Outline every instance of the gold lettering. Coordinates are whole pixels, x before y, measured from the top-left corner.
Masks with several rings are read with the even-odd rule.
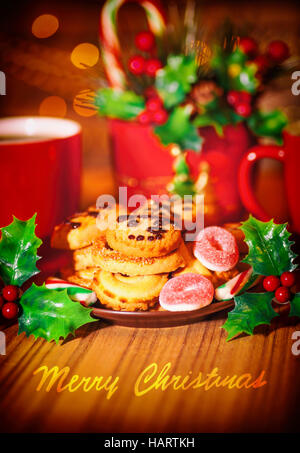
[[[39,384],[36,389],[36,391],[40,391],[45,383],[48,377],[52,374],[52,376],[46,388],[46,392],[49,392],[56,381],[60,378],[60,379],[57,386],[57,392],[60,392],[64,390],[62,386],[64,380],[65,380],[69,373],[70,369],[69,367],[65,367],[59,371],[59,369],[56,365],[49,370],[47,366],[41,366],[41,367],[34,371],[33,374],[35,375],[40,372],[43,371],[44,373]]]
[[[141,384],[146,384],[154,377],[156,373],[158,368],[157,364],[154,362],[149,365],[141,372],[136,381],[135,384],[134,388],[134,392],[136,396],[141,396],[145,394],[155,386],[155,382],[149,387],[143,390],[140,389]]]

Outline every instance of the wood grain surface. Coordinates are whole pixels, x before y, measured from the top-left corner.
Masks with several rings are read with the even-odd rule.
[[[243,336],[229,342],[225,342],[226,334],[221,327],[225,318],[224,312],[198,323],[187,326],[157,329],[131,328],[108,325],[100,321],[81,328],[76,338],[64,341],[59,345],[17,335],[17,326],[6,328],[7,340],[7,356],[0,356],[0,430],[6,432],[167,432],[277,432],[294,431],[299,428],[299,357],[294,356],[291,351],[293,332],[300,328],[292,319],[283,318],[270,328],[264,327],[257,328],[255,337]],[[199,372],[210,373],[217,366],[219,375],[223,377],[250,373],[254,381],[264,369],[266,383],[263,387],[246,389],[214,387],[207,390],[203,388],[185,390],[168,388],[164,391],[154,389],[138,397],[134,391],[138,376],[149,365],[156,363],[159,371],[168,361],[172,364],[168,374],[185,376],[190,372],[194,379]],[[73,392],[65,391],[58,393],[55,385],[49,392],[36,390],[41,380],[41,373],[33,375],[34,371],[43,365],[62,368],[68,366],[70,371],[65,383],[76,373],[81,377],[110,376],[119,377],[118,388],[108,400],[106,391],[91,390],[85,393],[81,388]]]
[[[292,333],[300,330],[300,324],[293,318],[277,317],[271,327],[263,326],[256,328],[254,336],[241,336],[226,343],[226,332],[221,328],[226,318],[226,311],[213,315],[195,324],[168,328],[150,329],[115,326],[103,321],[86,325],[78,330],[76,338],[69,338],[58,345],[40,339],[26,338],[23,334],[17,337],[17,326],[13,325],[4,329],[7,339],[7,350],[5,356],[0,355],[0,432],[200,432],[299,432],[300,400],[300,356],[292,355]],[[215,367],[222,378],[251,374],[251,383],[263,372],[266,385],[255,389],[218,387],[183,390],[170,387],[164,391],[153,389],[141,396],[135,394],[135,385],[142,372],[153,363],[157,364],[157,376],[166,364],[170,363],[169,375],[196,378],[201,371],[204,379]],[[118,388],[109,400],[106,391],[92,389],[85,393],[81,387],[72,393],[67,390],[57,393],[57,382],[47,393],[44,386],[37,392],[43,373],[32,374],[42,366],[63,368],[69,366],[69,373],[64,383],[66,385],[75,374],[81,377],[119,377]],[[282,182],[276,172],[268,177],[261,173],[261,189],[266,207],[270,201],[271,188],[276,197],[282,190]],[[87,184],[83,192],[84,207],[88,204],[93,187]],[[85,168],[84,177],[89,180],[89,170]],[[101,184],[108,184],[104,177]],[[276,180],[278,188],[274,190]]]
[[[194,324],[177,327],[153,329],[114,326],[101,321],[87,325],[78,330],[76,338],[68,339],[57,344],[17,335],[17,325],[4,328],[7,344],[6,355],[0,355],[0,432],[278,432],[299,431],[300,357],[292,354],[292,334],[300,328],[293,318],[278,318],[270,328],[262,326],[256,329],[254,336],[241,336],[226,343],[226,333],[221,327],[226,318],[226,311]],[[73,1],[69,8],[58,8],[59,2],[54,2],[53,12],[62,15],[62,21],[67,27],[49,48],[36,41],[31,46],[31,56],[41,56],[36,72],[32,73],[29,59],[25,58],[26,66],[16,70],[16,64],[9,61],[3,69],[11,79],[7,96],[2,96],[2,115],[37,114],[41,100],[48,94],[63,95],[69,104],[68,117],[81,121],[83,129],[84,168],[82,186],[81,208],[91,204],[100,193],[111,193],[115,188],[109,160],[109,141],[104,121],[98,118],[80,118],[72,109],[73,96],[82,88],[87,88],[89,79],[78,81],[84,85],[78,88],[67,62],[55,48],[71,49],[80,42],[89,39],[98,44],[97,35],[92,30],[97,30],[99,7],[98,2],[76,7]],[[217,387],[182,390],[169,387],[165,391],[153,389],[141,396],[135,395],[135,385],[142,372],[154,362],[160,372],[166,364],[171,363],[169,374],[196,377],[200,371],[204,376],[215,368],[223,378],[249,373],[254,381],[263,371],[266,385],[255,389]],[[256,32],[259,42],[278,36],[296,46],[300,11],[289,2],[282,5],[279,1],[270,8],[269,2],[258,2],[255,7]],[[37,391],[42,375],[34,373],[40,366],[70,368],[65,384],[76,374],[82,377],[110,376],[119,377],[118,388],[109,400],[106,391],[91,389],[88,393],[82,390],[57,392],[57,384],[47,393],[44,387]],[[16,58],[15,48],[23,53],[28,51],[22,29],[31,30],[32,10],[24,6],[27,12],[18,16],[12,8],[13,21],[3,17],[7,26],[3,27],[8,56]],[[253,2],[237,5],[232,2],[218,2],[218,9],[213,2],[204,2],[203,18],[220,23],[227,14],[239,24],[247,20],[253,22]],[[285,215],[286,204],[282,189],[283,181],[273,173],[262,175],[257,190],[269,203],[274,200],[269,212]],[[283,103],[278,88],[269,93],[269,104],[275,107],[297,103],[288,85],[284,85],[285,99]],[[53,54],[57,76],[41,72],[42,56]],[[139,21],[123,21],[124,25],[130,24],[132,36]],[[274,193],[274,180],[278,187]]]

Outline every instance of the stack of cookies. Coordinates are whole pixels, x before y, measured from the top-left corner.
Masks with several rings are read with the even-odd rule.
[[[73,267],[62,271],[62,277],[76,283],[94,289],[102,305],[110,309],[126,311],[148,310],[157,304],[159,293],[166,282],[170,273],[185,266],[184,249],[181,232],[175,228],[173,219],[158,205],[147,204],[130,214],[121,207],[114,209],[115,215],[106,206],[102,210],[90,208],[85,212],[74,216],[55,228],[52,238],[53,247],[73,250]],[[99,230],[99,221],[102,227]]]

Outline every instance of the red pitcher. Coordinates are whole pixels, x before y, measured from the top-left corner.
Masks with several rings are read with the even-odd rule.
[[[175,159],[171,155],[168,148],[161,145],[150,126],[143,126],[134,122],[126,122],[119,120],[110,120],[110,128],[113,146],[113,152],[118,186],[128,186],[128,196],[137,193],[141,193],[147,196],[166,192],[166,185],[172,178],[173,172],[172,165]],[[253,138],[242,123],[235,126],[230,125],[225,127],[223,137],[218,136],[212,127],[201,128],[200,134],[204,139],[202,151],[198,153],[192,151],[188,152],[188,163],[190,164],[192,176],[197,179],[201,162],[206,160],[210,167],[210,174],[216,197],[216,201],[221,209],[222,217],[219,221],[233,221],[239,219],[243,210],[239,194],[237,175],[241,159],[247,152],[249,148],[253,143]]]

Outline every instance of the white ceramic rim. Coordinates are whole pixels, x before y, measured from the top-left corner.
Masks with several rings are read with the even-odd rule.
[[[82,129],[80,124],[72,120],[61,118],[37,116],[20,116],[16,117],[6,117],[0,119],[0,136],[26,136],[26,139],[4,140],[0,142],[0,147],[3,145],[9,145],[24,144],[49,141],[49,140],[70,138],[71,137],[79,134]]]

